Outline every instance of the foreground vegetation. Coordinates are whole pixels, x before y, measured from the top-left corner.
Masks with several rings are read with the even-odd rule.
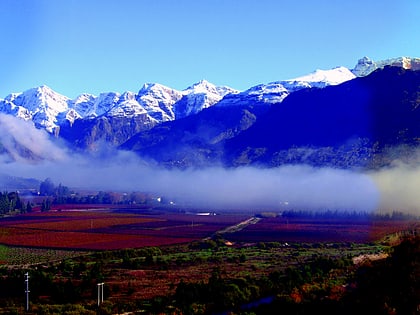
[[[0,228],[0,238],[3,244],[19,244],[19,247],[0,245],[0,314],[25,314],[25,274],[29,274],[30,306],[29,314],[118,314],[122,313],[167,314],[278,314],[280,309],[284,314],[416,314],[420,301],[420,239],[417,235],[418,220],[398,213],[387,216],[368,215],[356,213],[319,213],[315,216],[304,212],[265,213],[254,216],[245,215],[191,216],[171,208],[170,214],[152,207],[131,209],[129,213],[106,211],[67,211],[63,205],[59,210],[38,212],[11,217],[11,212],[4,218]],[[81,235],[90,244],[85,251],[76,251],[73,242]],[[133,236],[143,240],[138,249],[127,249]],[[158,246],[145,245],[143,235],[156,238]],[[103,283],[103,302],[98,300],[98,283]],[[22,247],[33,239],[39,247]],[[100,250],[96,243],[116,250]],[[2,194],[7,202],[13,194]],[[18,237],[22,237],[18,243],[9,243]]]
[[[229,311],[233,314],[277,314],[280,308],[287,314],[312,314],[318,312],[325,314],[352,314],[369,310],[369,314],[413,314],[420,301],[418,297],[420,266],[420,238],[415,236],[407,237],[398,245],[393,247],[383,242],[365,244],[343,243],[318,243],[288,244],[276,242],[232,245],[217,236],[212,239],[198,241],[185,245],[88,253],[74,257],[63,255],[59,261],[52,261],[43,249],[31,254],[40,256],[37,265],[13,267],[4,264],[0,271],[0,305],[2,314],[19,314],[24,312],[24,275],[27,271],[30,276],[30,309],[33,314],[111,314],[126,312],[142,312],[152,314],[209,314]],[[104,281],[104,302],[97,306],[97,285]],[[20,250],[2,247],[2,252]],[[355,257],[369,257],[372,259],[359,259],[356,265]]]

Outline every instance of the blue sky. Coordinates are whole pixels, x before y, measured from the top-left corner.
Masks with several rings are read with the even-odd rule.
[[[318,69],[327,69],[342,65],[352,68],[360,57],[367,56],[375,60],[399,56],[420,57],[420,0],[342,1],[334,0],[300,1],[262,0],[102,0],[0,0],[0,97],[44,84],[71,98],[85,92],[96,94],[107,91],[138,91],[145,82],[156,82],[178,89],[183,89],[203,78],[217,85],[228,85],[241,91],[257,84],[301,76]]]

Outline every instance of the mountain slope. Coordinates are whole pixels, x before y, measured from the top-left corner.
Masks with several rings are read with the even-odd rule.
[[[126,92],[122,94],[113,92],[102,93],[98,96],[83,94],[74,99],[70,99],[45,86],[30,89],[24,92],[10,94],[4,100],[0,99],[0,111],[23,119],[32,121],[39,128],[45,129],[51,133],[58,133],[61,126],[66,125],[71,125],[77,120],[93,119],[104,116],[109,117],[125,117],[129,119],[145,114],[150,115],[149,119],[157,123],[178,119],[197,113],[204,109],[214,105],[222,106],[241,105],[243,101],[257,103],[278,103],[291,93],[301,89],[317,87],[321,88],[331,85],[337,85],[361,76],[365,76],[377,69],[390,65],[416,70],[420,68],[420,58],[401,57],[380,61],[374,61],[365,57],[360,59],[354,69],[350,70],[344,67],[339,67],[329,70],[318,70],[308,75],[289,80],[277,81],[252,87],[245,91],[240,92],[228,87],[219,87],[203,80],[182,91],[177,90],[155,83],[145,83],[138,93]]]
[[[231,106],[240,105],[244,103],[254,103],[269,104],[280,103],[290,94],[299,90],[309,88],[323,88],[327,86],[340,84],[356,77],[350,70],[344,67],[339,67],[329,70],[318,70],[308,75],[288,80],[272,82],[267,84],[260,84],[240,93],[234,94],[230,94],[223,98],[216,106]]]
[[[326,70],[318,70],[306,76],[254,86],[242,92],[226,87],[218,87],[203,80],[181,91],[155,83],[147,83],[137,93],[131,92],[118,93],[112,92],[102,93],[98,96],[83,94],[72,100],[44,86],[9,95],[0,102],[0,111],[8,116],[18,117],[58,138],[66,140],[71,150],[94,150],[104,145],[132,150],[145,157],[153,159],[168,166],[179,165],[183,167],[208,165],[224,161],[228,166],[252,163],[274,166],[286,163],[307,163],[317,165],[323,164],[342,167],[386,164],[392,154],[383,152],[398,145],[411,147],[417,144],[416,137],[420,138],[416,126],[418,99],[416,78],[406,79],[411,72],[399,72],[395,69],[420,69],[420,58],[403,57],[374,62],[368,58],[361,59],[353,70],[342,67]],[[4,152],[12,151],[35,160],[41,156],[28,146],[23,137],[17,142],[6,136],[0,146]],[[395,124],[394,117],[399,117],[401,125]],[[387,69],[386,65],[395,65],[394,70]],[[411,109],[406,109],[407,102],[412,105]]]
[[[25,120],[32,120],[37,127],[43,128],[51,132],[56,128],[57,116],[67,111],[68,109],[68,98],[55,92],[47,86],[42,86],[37,88],[33,88],[22,93],[9,94],[4,100],[0,100],[0,111],[6,113],[22,118]]]
[[[217,105],[185,118],[159,125],[150,130],[141,132],[123,144],[121,148],[134,151],[143,157],[149,158],[167,166],[187,167],[207,166],[221,163],[227,166],[237,166],[255,164],[266,167],[271,167],[289,163],[346,168],[351,167],[373,168],[387,165],[397,158],[410,158],[419,145],[420,133],[420,71],[406,70],[400,67],[384,67],[365,77],[353,79],[338,85],[322,88],[302,89],[294,92],[284,99],[272,104],[250,97],[241,97],[241,102],[233,106],[223,106]]]
[[[319,70],[310,75],[295,79],[259,85],[241,93],[228,87],[218,87],[204,80],[197,83],[182,91],[178,91],[156,83],[145,83],[138,93],[128,92],[121,94],[113,92],[102,93],[98,96],[83,94],[72,100],[55,92],[46,86],[29,90],[22,93],[11,94],[4,100],[0,100],[0,111],[33,122],[36,127],[45,129],[49,132],[66,140],[74,146],[84,149],[94,149],[97,143],[106,143],[112,146],[118,146],[137,133],[150,129],[161,123],[172,121],[194,115],[214,105],[222,107],[234,104],[242,106],[261,106],[265,108],[267,104],[278,103],[291,93],[298,90],[314,86],[321,87],[342,82],[355,77],[348,69],[342,67],[330,70]]]
[[[420,71],[412,71],[397,67],[385,67],[363,78],[358,78],[340,85],[327,87],[323,89],[302,90],[292,94],[279,106],[274,106],[250,128],[233,139],[227,141],[225,146],[227,165],[237,165],[253,163],[274,166],[286,163],[306,163],[316,165],[326,165],[342,167],[350,167],[354,166],[371,167],[386,163],[387,159],[383,154],[390,148],[400,146],[414,147],[419,145],[420,133]]]
[[[215,106],[205,109],[195,115],[157,125],[152,129],[140,132],[119,147],[125,150],[134,151],[143,158],[152,159],[168,167],[179,167],[184,168],[193,166],[196,167],[214,165],[219,164],[223,155],[223,141],[234,137],[250,127],[254,124],[258,117],[268,110],[268,106],[255,105],[249,104],[244,104],[241,106],[221,107]]]
[[[236,93],[237,91],[228,87],[218,87],[203,80],[186,89],[180,91],[155,83],[144,85],[137,94],[132,92],[126,92],[122,94],[114,92],[102,93],[98,96],[83,94],[72,100],[54,91],[46,86],[30,89],[21,93],[14,93],[7,96],[4,100],[0,100],[0,111],[27,120],[32,120],[37,127],[45,129],[50,133],[57,132],[56,129],[64,125],[72,125],[76,120],[85,119],[93,119],[104,116],[109,117],[125,117],[129,119],[146,114],[157,123],[172,120],[196,113],[203,109],[213,105],[229,93]],[[183,100],[182,105],[174,106],[179,100]]]
[[[359,77],[368,75],[374,71],[378,69],[382,69],[386,66],[391,66],[400,67],[406,69],[416,70],[420,70],[420,58],[402,57],[387,59],[386,60],[374,61],[369,58],[365,56],[359,60],[354,69],[352,69],[352,73]]]

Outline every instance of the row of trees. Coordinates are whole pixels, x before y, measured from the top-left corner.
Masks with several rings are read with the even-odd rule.
[[[25,204],[20,198],[18,193],[16,192],[5,192],[1,193],[0,191],[0,214],[4,215],[18,211],[22,213],[29,212],[33,211],[32,210],[32,206],[29,201]]]
[[[283,271],[274,271],[266,277],[259,278],[247,277],[236,279],[231,279],[221,276],[219,272],[214,272],[207,283],[180,282],[174,295],[175,305],[185,314],[219,313],[231,311],[235,314],[278,314],[280,309],[282,314],[341,314],[345,315],[356,314],[418,314],[420,302],[419,296],[420,280],[420,236],[405,238],[400,245],[395,246],[387,259],[366,263],[358,267],[353,265],[350,259],[334,259],[327,257],[319,257],[310,262],[290,267]],[[340,279],[345,280],[345,287]],[[249,303],[253,298],[256,303]]]
[[[316,211],[294,210],[282,211],[282,217],[286,218],[295,219],[293,218],[306,219],[339,219],[357,221],[361,221],[380,220],[384,221],[393,220],[402,220],[417,219],[418,217],[412,214],[399,211],[394,211],[390,213],[370,212],[365,211],[335,210]]]
[[[320,257],[306,264],[288,268],[284,271],[274,271],[267,276],[261,278],[257,278],[249,276],[240,278],[230,278],[224,277],[219,268],[214,269],[211,276],[207,282],[197,282],[199,283],[181,281],[177,286],[174,298],[177,307],[185,314],[196,314],[198,309],[204,310],[210,313],[218,313],[229,310],[234,311],[247,308],[252,309],[260,304],[270,304],[276,300],[275,296],[286,296],[289,304],[294,304],[293,298],[289,297],[302,285],[323,279],[328,279],[331,271],[338,268],[345,268],[350,265],[350,261],[343,259],[332,259],[328,257]],[[318,290],[316,298],[328,296],[328,286]],[[270,312],[271,315],[276,312]]]
[[[55,204],[134,204],[144,204],[149,202],[151,198],[149,194],[138,192],[132,192],[129,194],[124,194],[112,192],[99,191],[96,195],[82,195],[76,193],[60,183],[57,187],[49,177],[39,184],[39,195],[52,198],[52,202]]]
[[[73,193],[68,187],[62,185],[61,183],[57,186],[55,186],[51,179],[48,178],[40,184],[39,194],[45,197],[39,205],[41,211],[49,211],[53,204],[119,204],[123,203],[128,204],[144,204],[151,200],[151,197],[144,193],[136,192],[126,195],[110,192],[105,192],[101,191],[94,195],[84,195],[84,196]],[[0,215],[5,215],[15,213],[27,213],[32,212],[34,205],[29,201],[22,200],[18,192],[9,192],[0,192]]]

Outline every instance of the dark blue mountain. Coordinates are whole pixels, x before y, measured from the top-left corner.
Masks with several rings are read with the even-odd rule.
[[[420,143],[420,71],[406,70],[400,67],[385,67],[365,77],[357,78],[337,86],[331,86],[321,89],[306,89],[293,93],[280,104],[276,104],[251,127],[234,138],[225,141],[225,164],[230,165],[258,164],[266,166],[276,166],[288,163],[305,163],[318,166],[353,167],[365,167],[370,168],[386,165],[396,158],[409,159]]]
[[[407,70],[400,67],[384,67],[365,77],[356,78],[339,85],[322,88],[309,88],[291,93],[283,102],[268,104],[245,98],[231,106],[213,106],[195,115],[158,125],[151,129],[139,132],[122,145],[122,149],[134,151],[143,157],[152,159],[163,165],[171,167],[199,167],[217,165],[232,167],[244,165],[257,165],[265,167],[274,167],[285,164],[304,164],[344,168],[374,168],[388,165],[397,159],[411,160],[420,143],[420,71]]]

